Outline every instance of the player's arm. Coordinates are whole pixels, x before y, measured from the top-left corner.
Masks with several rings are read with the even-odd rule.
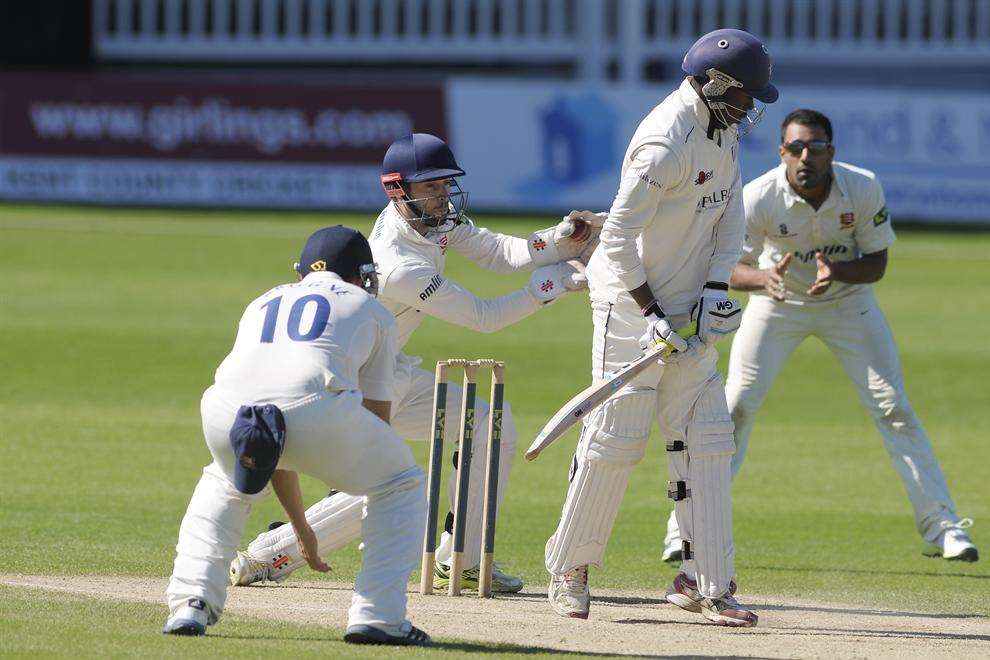
[[[588,212],[572,212],[555,226],[535,232],[527,239],[494,232],[467,222],[460,225],[451,232],[449,246],[481,267],[496,272],[505,273],[526,270],[567,260],[579,258],[593,240],[597,240],[596,225],[600,226],[602,219],[595,214]]]
[[[741,176],[738,172],[731,188],[728,202],[715,226],[714,250],[710,260],[707,281],[728,285],[734,268],[742,256],[746,234],[746,216]]]
[[[297,536],[300,552],[310,568],[319,572],[327,572],[331,569],[320,557],[318,553],[318,544],[315,534],[306,519],[304,506],[297,473],[293,471],[275,469],[271,481],[272,486],[290,521]]]
[[[362,406],[389,425],[398,350],[398,345],[396,325],[393,317],[377,302],[369,303],[369,317],[364,331],[375,336],[375,343],[365,363],[359,368],[358,379],[363,399]]]
[[[387,424],[390,424],[390,417],[391,401],[386,401],[364,398],[362,402],[363,407],[371,412]]]
[[[645,345],[665,341],[678,350],[686,350],[687,343],[673,331],[666,318],[661,301],[657,300],[647,280],[646,273],[639,254],[637,239],[654,220],[665,191],[675,185],[683,178],[685,169],[681,155],[670,144],[648,144],[633,155],[633,161],[623,174],[617,194],[601,230],[600,246],[609,268],[639,306],[648,324],[647,332],[640,340]]]
[[[833,262],[820,253],[816,255],[817,272],[815,281],[808,290],[809,295],[820,295],[828,289],[833,280],[853,284],[863,284],[877,282],[884,276],[887,263],[887,250],[895,240],[882,189],[878,181],[871,177],[856,215],[859,219],[854,226],[854,238],[862,255],[856,259]]]
[[[767,219],[761,209],[760,202],[763,191],[756,182],[743,187],[743,203],[745,219],[745,227],[742,251],[739,261],[733,267],[729,282],[730,288],[741,291],[751,291],[764,290],[776,300],[781,301],[785,300],[784,275],[792,258],[790,253],[784,255],[774,266],[764,269],[759,268],[758,261],[764,249],[766,234]]]
[[[529,283],[521,289],[500,297],[489,299],[480,298],[458,283],[444,278],[431,267],[425,265],[405,264],[389,273],[385,285],[390,299],[414,307],[420,312],[460,326],[484,333],[491,333],[523,319],[569,290],[577,290],[585,286],[582,275],[566,263],[542,267],[533,272]]]

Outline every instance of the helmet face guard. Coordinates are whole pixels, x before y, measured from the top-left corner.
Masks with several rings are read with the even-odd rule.
[[[395,202],[404,203],[416,213],[416,217],[412,219],[421,223],[433,232],[440,233],[447,233],[462,222],[462,217],[467,205],[468,193],[461,189],[455,178],[451,177],[447,179],[449,187],[448,192],[444,195],[415,198],[409,198],[404,179],[400,173],[390,173],[381,176],[381,181],[387,196]],[[441,198],[447,197],[447,213],[432,215],[428,213],[424,207],[424,203]]]
[[[359,274],[364,290],[370,295],[374,297],[378,297],[379,287],[379,276],[377,263],[374,262],[366,264],[359,265]]]
[[[744,85],[734,78],[713,67],[708,69],[705,73],[709,80],[702,87],[702,92],[714,117],[726,128],[738,122],[737,134],[741,137],[752,131],[762,119],[766,106],[762,101],[758,106],[754,98],[754,108],[747,110],[731,104],[726,101],[725,96],[728,90],[733,87],[744,89]]]

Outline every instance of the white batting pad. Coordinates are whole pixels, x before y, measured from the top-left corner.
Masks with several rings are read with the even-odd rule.
[[[606,545],[632,469],[643,457],[652,421],[657,392],[651,388],[624,388],[586,418],[572,467],[573,472],[558,528],[546,548],[546,568],[553,575],[561,575],[577,567],[592,564],[601,567]]]
[[[733,424],[729,415],[720,378],[712,378],[696,403],[686,437],[686,451],[669,451],[669,466],[671,477],[670,491],[675,499],[675,513],[686,552],[684,570],[690,575],[695,574],[699,591],[704,596],[717,597],[726,592],[733,573],[734,548],[732,538],[731,479],[730,464],[734,451]]]
[[[338,492],[312,505],[306,512],[306,519],[316,534],[320,554],[324,555],[340,548],[360,537],[364,502],[364,497]],[[248,552],[256,559],[267,562],[271,568],[271,579],[281,581],[298,568],[307,565],[299,550],[297,537],[291,524],[286,524],[274,530],[260,534],[248,547]]]

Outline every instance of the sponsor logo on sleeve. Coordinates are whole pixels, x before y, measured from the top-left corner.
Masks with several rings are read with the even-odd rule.
[[[840,229],[850,229],[853,227],[855,220],[855,214],[850,212],[840,214]]]
[[[438,289],[443,283],[443,279],[438,273],[430,279],[430,282],[423,292],[419,293],[419,297],[423,302]]]
[[[662,188],[660,182],[654,179],[647,174],[644,173],[639,175],[640,179],[648,184],[657,188]]]
[[[877,213],[873,218],[873,222],[874,226],[879,226],[889,221],[889,212],[886,206],[884,206]]]

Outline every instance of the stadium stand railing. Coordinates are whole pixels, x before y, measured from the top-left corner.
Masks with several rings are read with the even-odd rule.
[[[649,61],[678,59],[697,36],[720,26],[739,26],[763,37],[777,61],[851,63],[867,57],[870,64],[954,63],[990,65],[990,0],[93,0],[93,47],[98,61],[255,62],[411,63],[450,60],[466,63],[508,62],[523,65],[565,63],[577,78],[596,80],[610,72],[628,83],[640,80]]]

